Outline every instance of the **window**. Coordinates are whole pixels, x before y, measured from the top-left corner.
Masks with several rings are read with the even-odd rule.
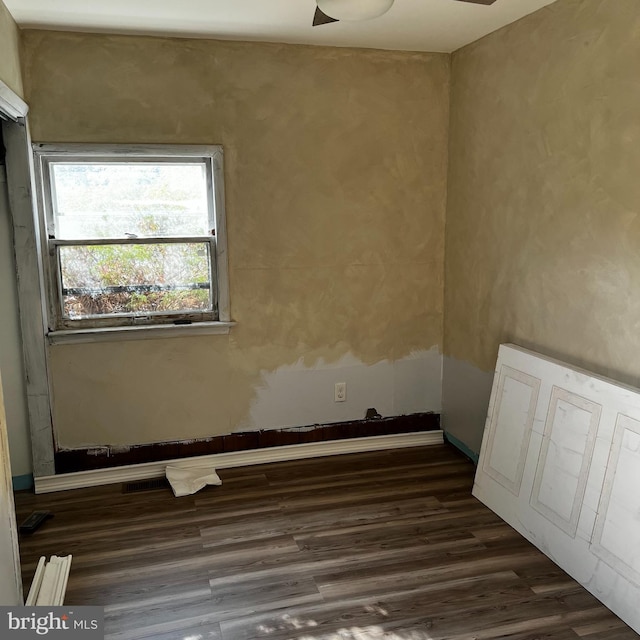
[[[48,283],[49,329],[54,332],[68,330],[228,321],[228,295],[224,214],[222,148],[208,147],[46,145],[36,144],[34,148],[40,202],[45,278]]]

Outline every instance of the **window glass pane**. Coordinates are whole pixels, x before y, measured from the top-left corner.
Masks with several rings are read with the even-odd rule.
[[[118,238],[150,236],[207,235],[210,231],[207,198],[206,164],[202,162],[182,163],[178,164],[142,162],[120,163],[75,163],[51,162],[52,196],[56,237],[62,239]]]
[[[59,246],[62,283],[62,294],[64,317],[76,319],[117,314],[139,315],[209,311],[213,310],[210,277],[210,245],[206,243],[164,243],[160,244],[120,244],[89,246]]]

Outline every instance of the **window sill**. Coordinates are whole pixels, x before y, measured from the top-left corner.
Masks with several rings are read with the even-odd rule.
[[[182,325],[167,324],[163,325],[129,326],[51,331],[47,335],[49,345],[137,340],[160,339],[200,335],[227,335],[236,322],[199,322],[194,324]]]

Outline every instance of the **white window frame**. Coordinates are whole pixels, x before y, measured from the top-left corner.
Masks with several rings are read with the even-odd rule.
[[[226,222],[224,198],[224,157],[221,145],[168,145],[50,144],[34,143],[33,148],[41,244],[42,265],[46,287],[46,307],[49,343],[82,342],[110,339],[128,339],[180,335],[187,333],[227,333],[232,324],[230,314]],[[165,162],[187,162],[196,160],[204,163],[207,168],[207,185],[211,231],[211,235],[192,237],[125,238],[98,240],[62,240],[55,237],[53,223],[52,185],[50,173],[50,164],[62,161],[69,162],[131,162],[142,161]],[[211,312],[136,315],[127,314],[80,319],[65,318],[63,314],[61,281],[58,261],[59,247],[81,245],[160,243],[177,243],[183,242],[207,242],[210,248],[212,298],[215,310]]]

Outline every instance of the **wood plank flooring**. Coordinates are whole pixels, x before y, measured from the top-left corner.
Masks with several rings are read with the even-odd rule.
[[[220,471],[223,487],[208,488],[193,496],[175,499],[169,489],[123,495],[120,485],[37,496],[20,492],[16,499],[19,522],[34,509],[50,509],[56,516],[32,536],[21,539],[23,577],[28,588],[39,556],[74,554],[66,603],[104,605],[108,639],[119,640],[478,640],[497,638],[513,640],[631,640],[639,637],[553,563],[471,496],[474,466],[447,445],[304,460]]]

